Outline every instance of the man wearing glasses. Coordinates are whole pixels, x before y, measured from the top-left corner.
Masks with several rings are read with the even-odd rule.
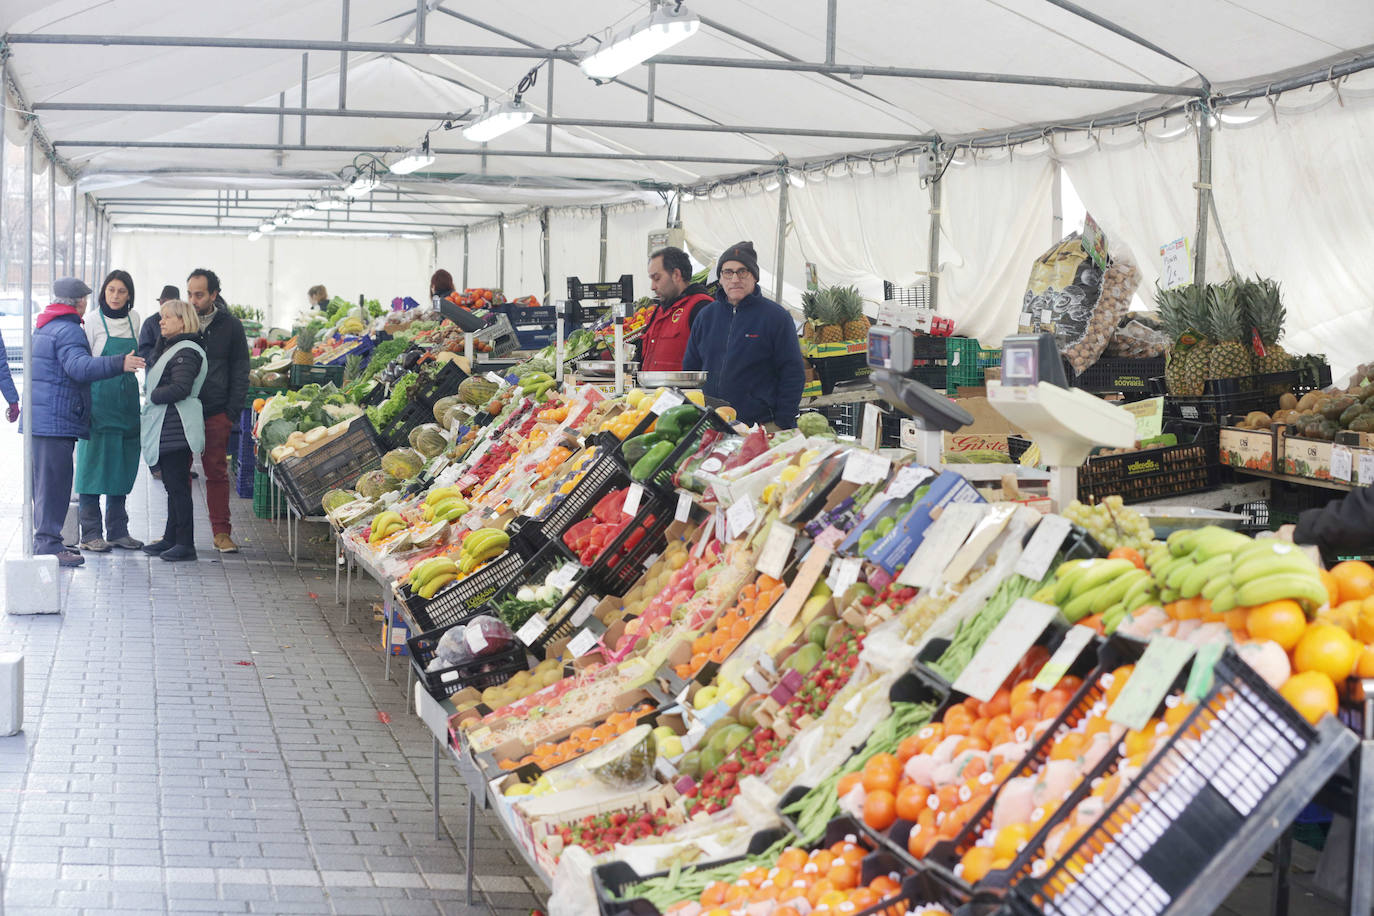
[[[685,371],[707,371],[704,394],[729,403],[736,411],[738,420],[747,424],[770,424],[777,428],[796,428],[805,370],[793,318],[784,307],[764,297],[758,288],[759,272],[757,255],[752,242],[744,241],[727,248],[718,261],[719,293],[714,301],[702,307],[694,319],[683,365]]]

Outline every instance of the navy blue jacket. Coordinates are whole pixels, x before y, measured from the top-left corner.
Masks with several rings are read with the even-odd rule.
[[[720,291],[715,301],[700,307],[693,318],[691,335],[683,362],[683,370],[709,372],[703,393],[734,406],[739,421],[750,425],[772,422],[781,428],[796,428],[801,395],[805,379],[805,367],[793,319],[784,307],[764,297],[757,288],[733,308]]]
[[[34,435],[61,437],[88,438],[91,414],[90,382],[118,376],[123,372],[124,356],[92,356],[86,335],[77,315],[57,315],[32,332],[32,364],[26,383],[32,383],[32,421]]]
[[[6,346],[1,335],[0,337],[0,397],[8,404],[16,404],[20,402],[20,398],[13,380],[9,367]]]

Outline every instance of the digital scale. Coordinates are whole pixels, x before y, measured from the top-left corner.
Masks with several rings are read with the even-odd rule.
[[[467,371],[470,375],[475,371],[476,365],[474,357],[474,334],[487,328],[487,321],[476,315],[471,311],[456,304],[443,297],[434,296],[434,303],[441,316],[450,320],[464,333],[464,354],[467,361]]]
[[[1000,384],[988,386],[988,402],[1013,424],[1031,436],[1050,471],[1049,494],[1054,511],[1059,511],[1077,497],[1077,471],[1094,447],[1128,448],[1137,440],[1134,415],[1084,391],[1068,387],[1059,350],[1052,334],[1011,335],[1003,340]]]
[[[582,315],[581,300],[619,300],[611,307],[614,326],[614,343],[612,356],[614,363],[614,391],[617,396],[625,393],[625,374],[626,352],[624,334],[624,322],[636,312],[633,295],[633,275],[622,275],[617,282],[584,283],[577,277],[567,277],[569,299],[556,301],[555,348],[555,378],[561,385],[564,375],[564,345],[567,326]]]
[[[871,325],[868,340],[868,363],[872,370],[870,378],[886,400],[913,418],[917,428],[916,458],[918,463],[927,467],[937,467],[942,463],[943,433],[956,431],[974,422],[972,415],[950,399],[927,386],[908,377],[912,369],[914,348],[912,332],[908,329]]]

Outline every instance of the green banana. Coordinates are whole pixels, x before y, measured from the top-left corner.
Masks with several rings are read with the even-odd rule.
[[[1218,593],[1228,587],[1234,588],[1234,583],[1229,575],[1223,575],[1212,578],[1202,589],[1200,593],[1202,597],[1211,600],[1215,599]]]
[[[1138,568],[1120,575],[1095,591],[1096,596],[1090,607],[1090,613],[1099,613],[1114,605],[1123,601],[1126,594],[1137,584],[1142,581],[1148,581],[1150,577],[1148,573]]]
[[[1158,602],[1158,594],[1149,590],[1130,596],[1122,602],[1128,613],[1133,613],[1140,608]]]
[[[1116,603],[1103,611],[1101,615],[1102,623],[1105,630],[1110,626],[1113,631],[1129,612],[1123,603]]]
[[[1056,571],[1056,576],[1058,580],[1054,587],[1053,604],[1060,605],[1068,600],[1077,581],[1083,575],[1091,568],[1090,561],[1077,560],[1064,563]]]
[[[1216,594],[1211,600],[1211,609],[1214,614],[1222,614],[1236,607],[1236,590],[1234,586],[1229,583]]]
[[[1187,562],[1182,562],[1172,566],[1167,576],[1162,580],[1169,589],[1180,590],[1183,582],[1197,567],[1196,563],[1192,561],[1190,556]]]
[[[1239,606],[1250,607],[1285,598],[1297,599],[1305,608],[1310,613],[1328,602],[1328,595],[1324,584],[1317,576],[1288,572],[1283,572],[1252,580],[1236,588],[1236,601]]]
[[[1198,562],[1203,562],[1224,554],[1231,554],[1250,543],[1251,539],[1233,531],[1213,526],[1198,529],[1198,534],[1194,541],[1192,553]]]
[[[1317,566],[1301,551],[1296,550],[1289,553],[1272,553],[1267,556],[1256,556],[1233,568],[1231,578],[1238,586],[1260,578],[1281,573],[1290,573],[1318,577]]]
[[[1192,552],[1198,529],[1181,529],[1170,534],[1166,542],[1171,553],[1176,557],[1182,556]]]
[[[1076,623],[1091,613],[1091,609],[1099,591],[1109,586],[1103,586],[1072,599],[1065,604],[1061,606],[1061,613],[1070,624]]]
[[[419,596],[427,600],[432,598],[440,588],[449,583],[454,581],[457,577],[452,573],[442,573],[431,578],[418,592]]]
[[[418,594],[425,585],[436,576],[444,574],[457,574],[458,566],[451,557],[444,556],[431,558],[419,564],[411,571],[410,578],[411,591]]]
[[[425,502],[432,505],[440,502],[449,497],[463,497],[462,490],[456,486],[446,486],[430,490],[426,495]]]
[[[1077,578],[1070,594],[1071,598],[1076,598],[1128,571],[1135,568],[1133,563],[1126,559],[1108,559],[1098,561],[1089,569]]]
[[[1184,577],[1179,588],[1180,594],[1185,598],[1193,598],[1199,595],[1204,587],[1213,579],[1224,577],[1231,567],[1231,554],[1216,555],[1202,563],[1197,564],[1191,573]]]
[[[1163,583],[1166,581],[1170,573],[1177,567],[1191,562],[1189,556],[1179,557],[1173,557],[1171,556],[1158,565],[1151,567],[1152,574],[1158,582]]]
[[[1147,574],[1144,578],[1136,580],[1127,591],[1121,601],[1129,606],[1138,596],[1147,595],[1153,593],[1155,584],[1154,579]]]
[[[1176,589],[1166,588],[1161,589],[1159,597],[1162,604],[1169,604],[1179,599],[1180,596]]]

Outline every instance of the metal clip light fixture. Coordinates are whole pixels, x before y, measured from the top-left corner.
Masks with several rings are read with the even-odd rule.
[[[610,80],[691,37],[700,29],[700,19],[685,9],[680,1],[675,4],[666,4],[652,11],[648,17],[613,38],[595,51],[582,58],[579,65],[585,75],[595,80]]]

